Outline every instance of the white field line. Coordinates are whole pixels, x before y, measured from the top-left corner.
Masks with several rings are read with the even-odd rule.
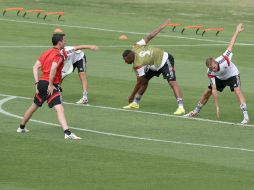
[[[254,125],[246,124],[244,125],[240,123],[236,123],[223,121],[214,120],[202,118],[190,118],[182,116],[173,115],[165,113],[149,112],[136,110],[130,109],[126,109],[110,107],[106,106],[92,105],[90,104],[86,105],[64,102],[64,104],[76,106],[83,106],[102,109],[108,110],[112,110],[125,112],[138,113],[143,114],[160,116],[164,117],[168,117],[184,119],[200,121],[205,122],[215,123],[228,125],[242,127],[249,127],[253,128],[254,126]],[[2,94],[0,92],[0,96],[3,96],[8,97],[13,96],[17,98],[23,99],[32,100],[32,98],[25,97],[12,95]]]
[[[147,35],[147,33],[141,32],[135,32],[129,31],[117,30],[101,28],[85,26],[73,25],[69,25],[57,23],[46,23],[31,21],[23,21],[19,20],[9,19],[0,18],[0,21],[12,22],[21,23],[33,24],[49,26],[63,27],[74,28],[84,29],[102,31],[107,32],[122,33],[126,34],[143,35]],[[161,34],[157,35],[159,36],[169,38],[173,38],[184,39],[200,41],[212,42],[221,43],[228,43],[226,44],[230,43],[226,41],[213,40],[197,38],[186,37],[182,36],[176,36]],[[235,44],[248,45],[254,45],[254,44],[244,43],[237,43]]]
[[[170,44],[164,44],[158,45],[160,44],[156,44],[151,46],[162,47],[202,47],[219,46],[227,46],[227,44]],[[0,45],[0,48],[49,48],[53,46],[49,46],[33,45]],[[100,48],[129,48],[133,45],[96,45]],[[240,45],[243,46],[247,46],[245,45]]]
[[[176,141],[166,140],[150,138],[133,136],[125,135],[114,133],[105,132],[87,129],[82,128],[72,127],[70,126],[71,129],[75,129],[75,130],[88,132],[102,135],[111,136],[129,139],[139,140],[157,142],[162,143],[166,143],[175,144],[192,146],[199,147],[203,147],[219,149],[234,150],[248,152],[254,152],[254,149],[243,148],[239,147],[235,147],[223,146],[215,145],[203,144],[186,142]],[[20,119],[22,119],[22,117],[11,113],[9,112],[7,112],[2,108],[3,104],[11,100],[18,98],[17,96],[7,96],[7,97],[1,100],[0,101],[0,113],[4,114],[4,115]],[[58,124],[47,122],[42,121],[33,119],[30,119],[30,121],[42,124],[59,127],[61,126]]]

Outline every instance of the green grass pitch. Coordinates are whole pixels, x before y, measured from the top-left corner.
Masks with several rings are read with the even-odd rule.
[[[254,2],[250,0],[203,1],[193,0],[182,1],[168,0],[103,0],[20,0],[0,1],[0,10],[11,7],[22,7],[26,9],[43,9],[47,11],[64,11],[65,15],[58,21],[56,16],[52,15],[43,20],[43,15],[37,19],[35,13],[17,16],[15,12],[7,12],[4,16],[0,16],[0,183],[0,190],[65,190],[69,189],[82,190],[106,189],[111,190],[164,190],[168,189],[183,190],[252,190],[254,185],[254,166],[253,162],[254,152],[254,128],[250,126],[245,127],[231,124],[240,122],[242,118],[241,112],[235,96],[227,89],[218,95],[221,112],[221,119],[217,120],[212,100],[204,107],[200,115],[203,120],[191,120],[170,116],[176,110],[176,103],[171,90],[162,77],[152,79],[142,100],[139,112],[127,112],[120,109],[127,104],[127,98],[135,83],[135,76],[131,68],[122,61],[121,54],[124,49],[129,48],[146,34],[155,28],[167,18],[183,26],[192,25],[203,25],[207,28],[212,27],[224,27],[224,31],[215,37],[215,32],[208,32],[203,37],[192,30],[187,30],[181,35],[181,27],[177,27],[175,33],[168,27],[151,41],[151,45],[156,45],[175,55],[177,80],[183,91],[186,111],[193,109],[208,83],[204,61],[207,56],[219,56],[227,47],[237,24],[242,22],[246,30],[239,35],[234,51],[233,61],[239,68],[241,75],[242,89],[247,101],[251,121],[250,125],[254,125],[253,74],[253,54],[254,50],[253,37],[254,25],[253,14]],[[81,86],[76,72],[69,76],[63,83],[63,96],[65,103],[65,111],[68,122],[74,132],[84,139],[80,141],[64,141],[62,130],[59,126],[54,111],[48,109],[46,103],[33,117],[34,121],[29,122],[27,126],[31,132],[27,134],[17,134],[16,129],[24,112],[31,103],[34,92],[32,66],[39,55],[51,45],[51,36],[55,27],[60,27],[66,32],[67,45],[94,44],[100,46],[100,51],[96,52],[85,51],[88,58],[89,99],[91,106],[78,106],[73,103],[81,97]],[[128,40],[122,42],[118,39],[121,34],[128,35]],[[7,101],[12,96],[18,96]]]

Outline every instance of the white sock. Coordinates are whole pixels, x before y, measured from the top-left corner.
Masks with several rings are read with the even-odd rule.
[[[179,109],[180,108],[184,108],[184,103],[182,98],[178,98],[176,99],[177,101]]]
[[[89,92],[85,91],[83,93],[83,99],[88,99],[88,93]]]

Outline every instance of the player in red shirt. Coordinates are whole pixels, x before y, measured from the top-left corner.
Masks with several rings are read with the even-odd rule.
[[[64,108],[62,104],[60,91],[58,86],[62,79],[61,76],[61,72],[63,67],[63,63],[66,56],[65,52],[61,54],[61,50],[64,48],[65,44],[64,34],[57,34],[53,34],[52,38],[52,42],[54,47],[46,51],[40,56],[36,62],[33,67],[33,73],[35,81],[36,89],[36,93],[34,97],[34,101],[30,107],[26,111],[18,129],[17,128],[17,132],[29,132],[29,130],[25,128],[26,123],[28,122],[34,112],[40,107],[41,107],[44,102],[47,101],[49,108],[55,108],[59,122],[64,131],[65,139],[82,139],[77,136],[69,130],[65,116],[64,112]],[[42,74],[39,79],[39,69],[41,69]]]

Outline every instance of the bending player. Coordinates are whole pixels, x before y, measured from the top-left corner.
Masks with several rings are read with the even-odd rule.
[[[174,61],[174,57],[170,54],[160,49],[147,45],[150,40],[152,39],[166,27],[171,23],[169,19],[164,22],[160,26],[135,44],[131,50],[125,50],[122,55],[124,60],[127,64],[133,64],[133,68],[136,72],[137,76],[137,81],[135,86],[131,94],[128,99],[130,104],[122,108],[128,109],[131,108],[139,108],[139,104],[143,94],[147,88],[149,80],[155,76],[159,77],[161,73],[164,79],[166,79],[174,94],[178,105],[178,107],[174,114],[179,115],[185,113],[183,102],[182,94],[179,86],[176,81],[176,76],[174,66],[175,62]]]
[[[66,54],[67,54],[67,58],[64,63],[64,67],[62,71],[62,79],[63,79],[69,74],[73,72],[74,72],[75,68],[77,68],[79,76],[82,86],[82,90],[83,90],[82,94],[82,98],[78,101],[75,103],[80,104],[87,104],[88,102],[88,87],[86,71],[87,66],[87,62],[86,57],[83,51],[80,50],[85,49],[89,49],[95,51],[99,50],[98,49],[98,47],[94,45],[81,45],[77,46],[73,46],[75,47],[70,46],[66,46],[64,49]]]
[[[200,112],[202,108],[207,102],[211,95],[213,98],[218,119],[220,116],[219,106],[217,98],[217,91],[223,92],[224,87],[229,86],[232,92],[234,92],[240,105],[240,108],[243,114],[243,119],[241,123],[245,124],[249,123],[248,109],[247,108],[246,101],[242,92],[240,88],[240,75],[238,70],[234,63],[231,60],[233,55],[232,50],[237,38],[238,34],[244,30],[241,23],[236,28],[235,32],[232,38],[227,50],[222,55],[215,59],[210,57],[206,59],[206,65],[208,68],[208,78],[210,79],[210,83],[207,90],[206,89],[196,106],[194,110],[185,115],[187,117],[197,117]]]
[[[75,103],[80,104],[87,104],[88,102],[88,87],[86,71],[87,65],[87,60],[85,55],[83,51],[80,50],[85,49],[89,49],[94,51],[98,51],[98,47],[94,45],[80,45],[78,46],[66,46],[62,52],[67,58],[64,62],[64,66],[62,70],[62,80],[68,75],[72,73],[77,68],[82,87],[83,92],[82,93],[82,98],[78,101]],[[59,34],[63,33],[62,29],[60,28],[56,28],[53,33],[55,34]]]

